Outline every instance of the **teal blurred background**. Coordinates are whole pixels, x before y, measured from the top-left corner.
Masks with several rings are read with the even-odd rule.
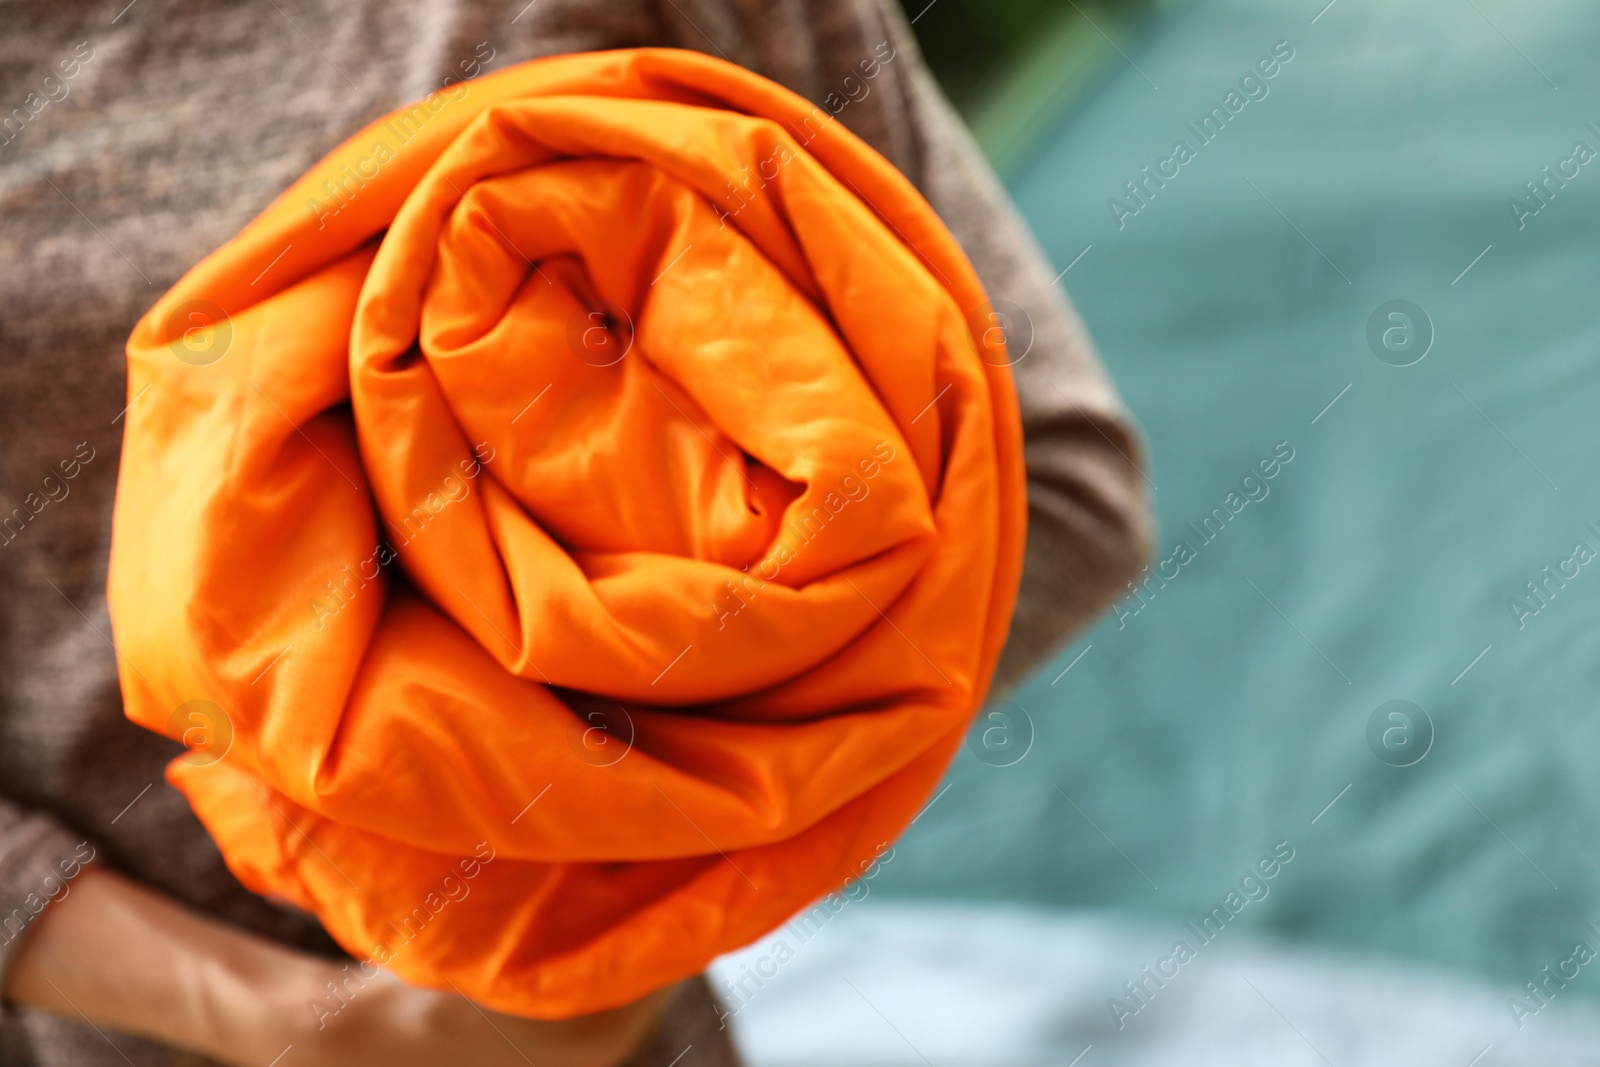
[[[1297,858],[1237,921],[1259,934],[1466,968],[1512,992],[1584,938],[1597,945],[1600,719],[1596,698],[1600,565],[1588,565],[1535,601],[1524,589],[1573,556],[1575,541],[1600,552],[1595,410],[1600,406],[1600,159],[1544,189],[1549,202],[1520,222],[1509,204],[1583,143],[1600,153],[1600,7],[1580,0],[1335,0],[1199,0],[1183,4],[907,2],[924,47],[1053,260],[1127,402],[1148,436],[1162,559],[1183,539],[1197,552],[1136,616],[1107,617],[1014,695],[1036,732],[1030,752],[1011,767],[991,767],[964,751],[938,800],[909,832],[876,888],[901,897],[1015,901],[1181,919],[1204,914],[1273,842],[1290,841]],[[1368,719],[1389,700],[1414,701],[1432,722],[1434,740],[1419,763],[1394,767],[1368,741]],[[1204,147],[1189,129],[1281,41],[1294,55]],[[1208,545],[1189,530],[1283,441],[1294,456]],[[1121,226],[1109,204],[1182,140],[1197,152]],[[1369,318],[1390,300],[1412,301],[1427,317],[1379,322],[1416,330],[1409,351],[1369,345]],[[1593,978],[1563,996],[1595,997]]]

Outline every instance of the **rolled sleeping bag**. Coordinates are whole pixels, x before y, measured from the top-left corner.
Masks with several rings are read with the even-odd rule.
[[[959,245],[907,179],[824,110],[741,67],[693,52],[642,48],[539,59],[444,90],[375,122],[341,145],[155,304],[128,341],[128,403],[111,552],[109,600],[127,717],[190,746],[167,770],[245,886],[308,910],[361,963],[522,1016],[561,1018],[627,1003],[758,937],[869,865],[927,802],[984,696],[1014,608],[1027,517],[1021,433],[1003,334]]]

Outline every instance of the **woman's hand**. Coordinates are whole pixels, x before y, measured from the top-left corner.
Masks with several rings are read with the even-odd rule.
[[[634,1004],[592,1016],[562,1021],[529,1020],[492,1013],[461,997],[412,988],[386,974],[354,981],[355,969],[304,954],[190,912],[172,900],[109,871],[89,867],[72,882],[72,891],[42,912],[7,973],[3,998],[34,1008],[197,1051],[238,1067],[319,1067],[323,1065],[404,1067],[467,1062],[488,1067],[536,1062],[542,1067],[615,1067],[643,1043],[673,991],[664,989]]]
[[[293,1065],[286,1056],[283,1067],[373,1064],[394,1067],[471,1063],[478,1067],[524,1067],[531,1061],[542,1067],[615,1067],[643,1044],[671,991],[660,992],[643,1003],[580,1019],[555,1022],[517,1018],[487,1011],[460,996],[416,990],[385,974],[353,996],[346,1007],[295,1045]],[[301,1006],[309,1019],[313,1013]]]

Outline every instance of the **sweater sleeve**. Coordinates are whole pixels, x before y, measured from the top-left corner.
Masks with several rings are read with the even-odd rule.
[[[50,903],[61,900],[70,892],[71,880],[97,855],[94,846],[45,813],[25,809],[0,798],[0,989],[4,988],[6,973],[25,939]]]
[[[1053,271],[968,131],[921,61],[909,27],[894,0],[880,0],[884,30],[894,42],[910,139],[910,175],[965,249],[1007,331],[1024,433],[1029,509],[1023,580],[1008,639],[993,682],[996,693],[1012,688],[1104,610],[1137,572],[1150,550],[1151,530],[1140,437],[1101,366],[1090,338],[1063,291],[1052,282]]]

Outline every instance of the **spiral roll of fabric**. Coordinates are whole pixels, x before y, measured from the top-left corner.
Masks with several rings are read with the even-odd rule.
[[[156,303],[129,339],[128,403],[108,589],[127,715],[190,746],[168,770],[245,885],[313,912],[356,960],[509,1013],[560,1018],[629,1002],[752,940],[870,864],[927,802],[985,695],[1015,602],[1026,520],[1021,434],[1002,330],[964,254],[913,185],[826,111],[743,69],[696,53],[654,49],[557,56],[448,87],[357,132]]]

